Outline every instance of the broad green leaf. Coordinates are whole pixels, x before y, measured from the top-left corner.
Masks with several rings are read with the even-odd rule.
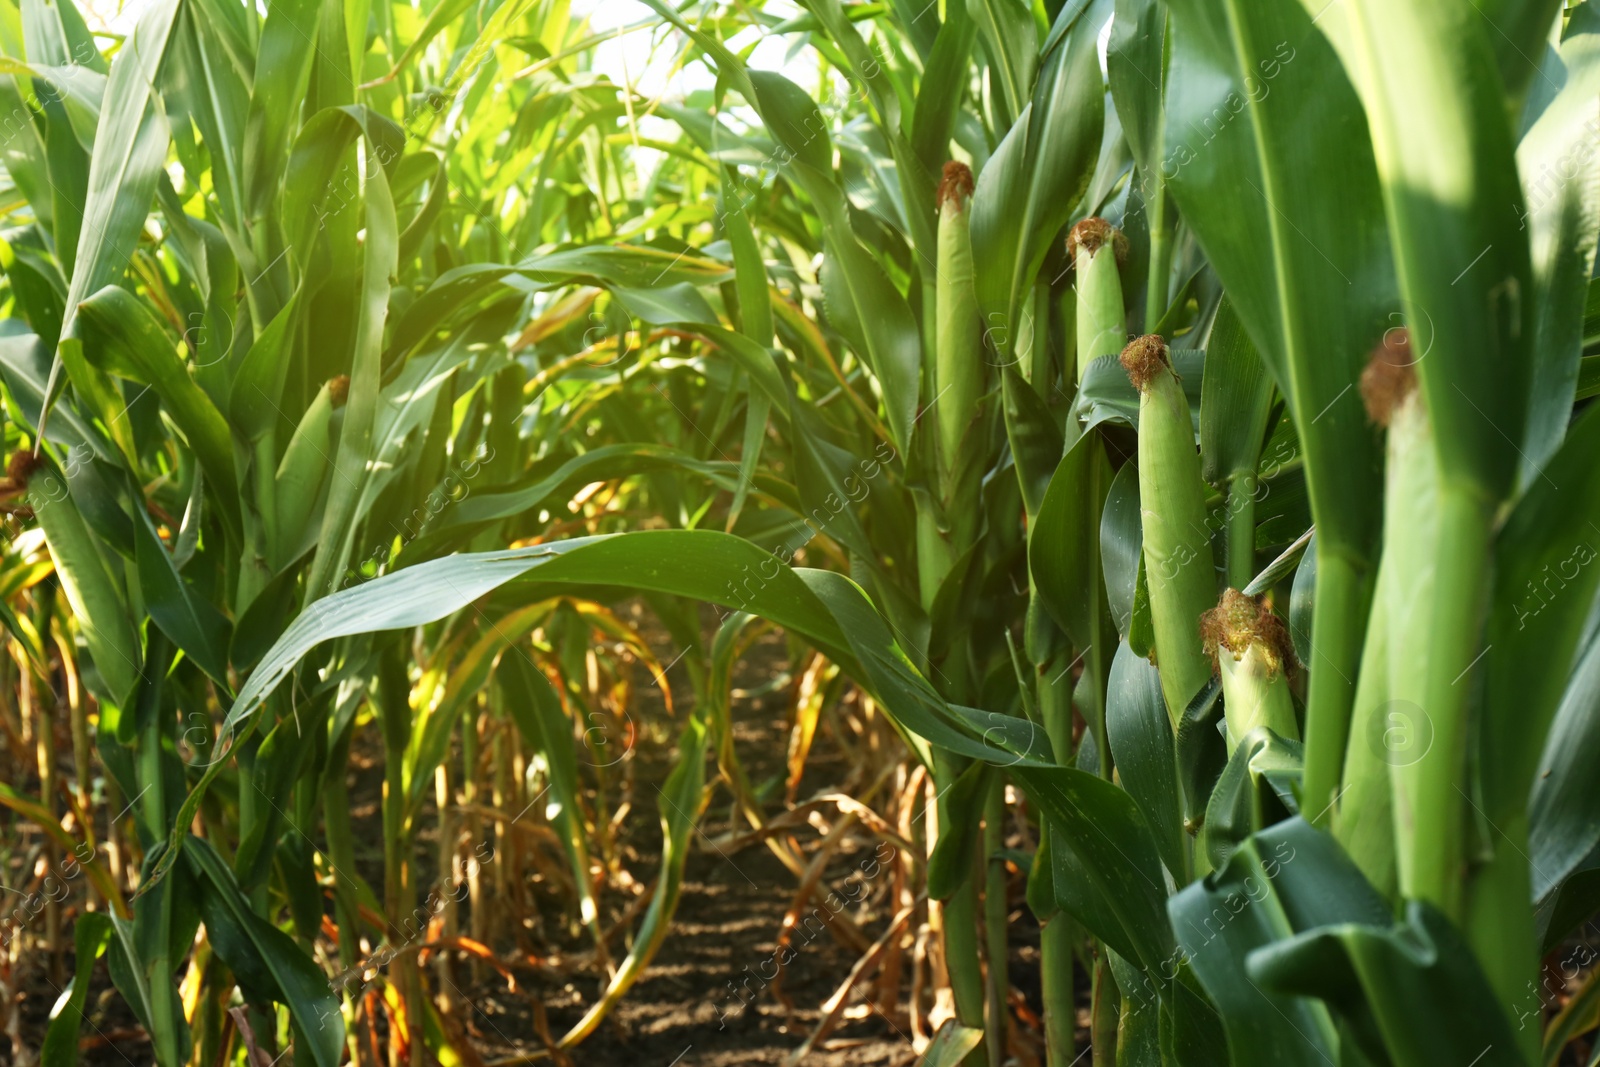
[[[942,826],[928,861],[926,879],[929,898],[948,901],[972,875],[977,866],[979,826],[983,813],[983,797],[990,785],[992,766],[982,761],[973,761],[948,789],[947,796],[951,824]]]
[[[962,1026],[953,1018],[947,1020],[939,1029],[918,1061],[918,1067],[957,1067],[973,1049],[977,1048],[983,1041],[983,1030]]]
[[[913,148],[929,171],[937,171],[949,157],[948,151],[961,100],[975,29],[965,3],[948,4],[926,66],[913,110],[911,136]]]
[[[207,841],[195,837],[186,851],[205,884],[200,903],[209,938],[244,988],[258,995],[267,995],[287,1007],[298,1032],[297,1044],[317,1067],[338,1067],[344,1048],[344,1025],[340,1004],[333,987],[316,963],[287,935],[257,915],[235,881],[232,872]]]
[[[1273,382],[1227,298],[1223,299],[1217,310],[1208,339],[1200,406],[1200,445],[1203,475],[1210,484],[1224,490],[1236,478],[1252,479],[1257,472],[1273,396]]]
[[[88,194],[67,297],[63,335],[69,335],[79,302],[104,286],[119,280],[133,253],[155,193],[156,182],[166,162],[169,134],[165,116],[153,94],[179,5],[177,0],[158,0],[143,11],[133,31],[112,64],[104,94],[109,106],[102,108],[88,179]],[[43,420],[57,391],[61,365],[58,360],[51,373]]]
[[[1222,868],[1241,842],[1285,813],[1297,812],[1293,789],[1300,783],[1304,751],[1298,743],[1281,737],[1266,727],[1259,727],[1238,741],[1206,804],[1199,844],[1204,848],[1208,865],[1214,869]]]
[[[1005,426],[1027,514],[1036,517],[1043,504],[1047,490],[1064,453],[1062,435],[1054,417],[1033,387],[1026,383],[1013,365],[1002,368]]]
[[[1185,843],[1173,732],[1162,695],[1158,670],[1120,641],[1110,667],[1106,700],[1106,733],[1120,782],[1134,799],[1154,833],[1157,846],[1168,870],[1181,882],[1186,877]]]
[[[42,528],[61,583],[99,674],[108,688],[111,701],[126,708],[139,680],[143,659],[139,634],[129,612],[127,600],[114,573],[108,569],[105,549],[89,530],[65,486],[53,471],[46,469],[35,473],[28,486],[29,500]]]
[[[141,510],[133,522],[140,589],[146,610],[155,624],[225,692],[229,687],[227,655],[231,626],[227,619],[185,582],[160,539],[148,514]]]
[[[293,126],[308,86],[312,60],[317,50],[318,0],[285,0],[269,5],[260,32],[242,150],[246,209],[258,225],[266,219],[286,168]]]
[[[1000,126],[1003,130],[1021,115],[1032,91],[1039,64],[1039,43],[1031,12],[1020,0],[965,0],[971,20],[978,28],[989,62],[989,70],[998,104],[1002,105]]]
[[[384,328],[388,312],[390,278],[396,270],[398,231],[388,183],[382,167],[369,168],[362,193],[365,203],[365,238],[363,242],[361,282],[348,396],[319,541],[305,586],[307,603],[328,592],[345,568],[360,519],[360,487],[373,456],[375,425],[379,396]],[[370,127],[343,111],[332,114],[345,122],[345,136],[351,138],[360,130],[372,145]]]
[[[1124,464],[1111,481],[1103,507],[1099,531],[1102,566],[1107,597],[1107,604],[1119,633],[1125,637],[1129,634],[1135,612],[1136,588],[1142,561],[1142,535],[1136,463],[1130,461]]]
[[[1251,837],[1233,855],[1225,867],[1188,886],[1171,899],[1169,909],[1183,954],[1217,1007],[1227,1033],[1230,1063],[1237,1065],[1312,1065],[1339,1062],[1340,1040],[1327,1008],[1316,1000],[1287,994],[1260,980],[1246,963],[1302,931],[1321,929],[1332,923],[1387,923],[1387,907],[1327,836],[1296,818]]]
[[[1453,1063],[1472,1063],[1526,1067],[1512,1025],[1500,1007],[1477,961],[1459,932],[1438,911],[1422,901],[1407,904],[1404,921],[1391,927],[1370,921],[1328,923],[1303,930],[1297,936],[1254,950],[1245,961],[1249,979],[1267,990],[1321,997],[1341,1019],[1344,1030],[1370,1059],[1403,1067],[1431,1067]]]
[[[1358,0],[1329,9],[1322,20],[1319,0],[1303,0],[1304,17],[1316,14],[1363,100],[1389,224],[1389,235],[1419,379],[1435,431],[1442,477],[1491,501],[1503,500],[1513,487],[1519,463],[1518,443],[1524,439],[1533,359],[1527,346],[1535,340],[1535,287],[1524,223],[1524,202],[1495,51],[1504,32],[1473,5]],[[1278,205],[1304,225],[1293,204]],[[1531,12],[1548,4],[1521,5]]]

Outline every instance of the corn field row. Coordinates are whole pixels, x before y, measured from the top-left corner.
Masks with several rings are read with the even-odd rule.
[[[0,375],[5,461],[0,507],[0,1063],[407,1067],[609,1063],[1093,1067],[1597,1067],[1600,1056],[1600,473],[1600,12],[1590,0],[138,0],[0,0]]]

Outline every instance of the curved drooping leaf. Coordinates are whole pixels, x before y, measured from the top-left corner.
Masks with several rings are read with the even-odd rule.
[[[1268,728],[1261,727],[1239,741],[1215,785],[1206,807],[1201,839],[1210,866],[1214,869],[1223,867],[1239,844],[1252,834],[1261,830],[1280,807],[1292,814],[1297,808],[1293,792],[1302,775],[1303,749],[1298,743],[1281,737]]]
[[[1320,997],[1340,1019],[1343,1029],[1368,1058],[1400,1067],[1441,1067],[1466,1062],[1497,1067],[1526,1067],[1513,1026],[1500,1006],[1481,967],[1461,935],[1438,910],[1423,901],[1408,902],[1404,921],[1393,926],[1371,922],[1329,922],[1249,953],[1245,966],[1249,979],[1270,991]]]
[[[568,585],[631,586],[689,596],[760,614],[821,644],[848,664],[852,659],[836,624],[797,573],[744,539],[712,531],[668,530],[579,538],[521,549],[457,555],[418,564],[315,601],[284,632],[255,669],[223,723],[222,736],[231,735],[315,645],[337,637],[424,625],[458,611],[505,583],[529,574],[554,588]]]
[[[145,607],[152,621],[225,692],[230,688],[227,669],[227,652],[232,628],[228,620],[184,581],[167,550],[161,542],[148,515],[141,511],[134,520],[135,556]]]
[[[112,703],[125,708],[139,681],[144,658],[139,632],[132,618],[121,581],[107,565],[106,552],[101,542],[90,532],[70,493],[52,470],[37,471],[29,482],[29,499],[43,531],[63,589]]]
[[[1387,924],[1387,908],[1331,838],[1294,818],[1249,837],[1232,855],[1225,866],[1178,892],[1168,906],[1182,953],[1216,1005],[1227,1033],[1230,1063],[1241,1066],[1286,1064],[1307,1067],[1339,1061],[1340,1038],[1326,1007],[1315,1000],[1291,994],[1260,980],[1247,964],[1262,952],[1304,931],[1314,931],[1333,923]]]

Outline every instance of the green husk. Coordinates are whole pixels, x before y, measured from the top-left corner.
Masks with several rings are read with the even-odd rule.
[[[1086,367],[1098,356],[1120,354],[1127,339],[1119,268],[1127,253],[1127,238],[1101,218],[1087,218],[1074,225],[1067,239],[1068,252],[1075,264],[1077,300],[1076,326],[1077,340],[1077,379],[1081,382]]]
[[[962,444],[974,419],[983,387],[984,364],[981,349],[981,326],[974,283],[974,272],[969,230],[969,204],[973,189],[972,173],[964,164],[955,161],[947,162],[939,191],[939,208],[936,297],[936,401],[946,501],[948,502]]]
[[[1201,642],[1200,617],[1215,603],[1215,575],[1203,496],[1204,487],[1188,402],[1168,360],[1165,342],[1158,335],[1147,335],[1130,342],[1122,352],[1122,362],[1140,393],[1138,444],[1139,483],[1143,532],[1143,551],[1155,641],[1154,650],[1169,715],[1175,728],[1186,706],[1211,676],[1211,664]]]

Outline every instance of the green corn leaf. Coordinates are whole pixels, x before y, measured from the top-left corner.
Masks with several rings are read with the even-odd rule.
[[[155,1061],[160,1067],[178,1067],[185,1059],[191,1039],[189,1028],[184,1024],[175,984],[169,975],[154,976],[154,980],[164,982],[171,989],[163,994],[155,989],[145,961],[149,954],[147,937],[141,917],[149,914],[159,897],[152,893],[149,904],[137,904],[133,921],[110,915],[115,933],[108,950],[108,968],[115,986],[139,1021],[152,1035],[156,1054]],[[162,1010],[158,1005],[165,1006],[164,1017],[157,1015]],[[159,1027],[151,1021],[162,1017]]]
[[[233,531],[238,529],[238,490],[227,423],[176,353],[164,327],[130,291],[116,286],[107,286],[80,303],[80,326],[86,356],[106,371],[137,381],[153,389],[186,437],[209,482],[215,487],[219,509]]]
[[[185,582],[160,539],[148,514],[141,510],[133,523],[140,587],[146,610],[155,624],[225,692],[229,689],[227,651],[231,634],[229,621]]]
[[[996,86],[997,103],[1001,107],[999,127],[1006,129],[1020,116],[1031,94],[1039,64],[1039,41],[1031,12],[1015,0],[966,0],[969,15],[976,26],[988,57],[990,74]]]
[[[1162,697],[1159,674],[1155,667],[1132,651],[1125,640],[1118,645],[1110,667],[1106,705],[1106,733],[1121,784],[1135,800],[1153,832],[1164,864],[1181,883],[1187,870],[1173,730]]]
[[[1063,453],[1062,435],[1054,418],[1041,397],[1021,376],[1014,366],[1002,368],[1005,425],[1022,492],[1025,507],[1029,516],[1037,516]]]
[[[1234,478],[1254,476],[1258,468],[1271,408],[1274,384],[1230,303],[1225,297],[1219,306],[1209,334],[1200,403],[1199,432],[1203,478],[1214,486],[1223,487]]]
[[[329,591],[345,568],[360,518],[360,488],[374,451],[384,327],[387,318],[390,279],[396,270],[398,231],[387,179],[381,166],[369,169],[364,189],[366,234],[363,246],[361,283],[349,392],[317,548],[306,583],[306,603]],[[354,115],[341,111],[333,114],[344,122],[344,136],[350,138],[362,131],[373,144],[368,126],[360,125]]]
[[[1168,906],[1183,954],[1220,1013],[1227,1035],[1230,1064],[1274,1064],[1311,1065],[1339,1061],[1340,1037],[1326,1007],[1313,998],[1291,995],[1260,979],[1247,964],[1304,930],[1317,931],[1333,923],[1387,924],[1387,908],[1330,839],[1296,818],[1251,837],[1232,856],[1225,867],[1181,890]]]
[[[1302,778],[1303,750],[1297,742],[1281,737],[1266,727],[1260,727],[1236,741],[1235,746],[1206,803],[1200,845],[1204,848],[1208,865],[1213,869],[1222,869],[1244,840],[1281,816],[1282,812],[1295,813],[1294,789]]]
[[[1137,464],[1130,461],[1121,467],[1111,481],[1102,511],[1099,533],[1102,567],[1107,597],[1107,604],[1119,633],[1128,636],[1135,612],[1136,585],[1142,562],[1142,535],[1139,505]]]
[[[1319,24],[1339,52],[1365,106],[1390,226],[1389,232],[1419,376],[1434,425],[1443,477],[1493,502],[1504,498],[1513,486],[1526,422],[1531,360],[1524,354],[1535,335],[1534,288],[1521,191],[1493,39],[1504,34],[1476,8],[1422,3],[1361,3],[1333,9]]]
[[[1533,899],[1543,901],[1560,890],[1570,877],[1590,860],[1600,842],[1600,825],[1591,817],[1600,801],[1600,783],[1581,770],[1600,755],[1600,642],[1592,636],[1570,678],[1546,740],[1529,803],[1530,829],[1529,855]]]
[[[310,81],[310,62],[317,52],[317,2],[310,0],[284,0],[267,8],[267,18],[262,24],[250,97],[250,112],[246,115],[242,154],[245,177],[245,207],[259,224],[277,197],[278,185],[287,162],[291,126]]]
[[[947,796],[950,824],[941,826],[937,841],[929,857],[926,876],[928,895],[935,900],[948,901],[973,875],[983,809],[982,798],[989,785],[992,766],[982,761],[973,761],[949,788]]]
[[[983,1030],[962,1026],[953,1018],[946,1021],[940,1028],[918,1062],[918,1067],[957,1067],[973,1049],[977,1048],[983,1041]]]
[[[1458,931],[1438,911],[1424,902],[1408,903],[1404,921],[1392,927],[1371,921],[1334,923],[1305,930],[1294,937],[1256,949],[1247,959],[1248,978],[1266,989],[1322,998],[1340,1017],[1344,1030],[1368,1058],[1402,1067],[1430,1067],[1459,1062],[1525,1067],[1513,1026],[1499,1006],[1480,967]]]
[[[226,45],[221,41],[211,18],[202,15],[183,19],[174,37],[174,59],[169,69],[187,100],[191,117],[209,151],[211,179],[220,220],[236,233],[243,229],[241,223],[245,197],[239,148],[244,136],[250,84],[233,66]],[[204,10],[207,5],[197,5],[197,10]]]
[[[1600,412],[1589,411],[1576,422],[1564,443],[1506,520],[1494,548],[1494,584],[1485,639],[1485,694],[1480,739],[1482,802],[1488,817],[1496,822],[1524,810],[1549,727],[1562,694],[1600,578],[1600,532],[1600,475],[1592,459],[1600,445]]]
[[[156,181],[165,164],[169,135],[165,117],[152,95],[179,6],[177,0],[160,0],[145,10],[111,67],[105,93],[109,106],[102,109],[90,165],[81,237],[77,243],[62,332],[69,335],[79,302],[121,276],[134,250],[155,192]],[[46,420],[60,383],[60,361],[52,369],[41,420]]]
[[[929,172],[936,172],[949,157],[948,148],[954,129],[964,88],[963,83],[976,30],[965,3],[947,4],[917,95],[913,111],[911,135],[913,149]]]
[[[199,903],[210,940],[250,996],[269,996],[287,1007],[299,1033],[296,1044],[317,1067],[337,1067],[344,1049],[344,1025],[339,1000],[323,971],[287,935],[257,915],[235,881],[232,872],[207,841],[194,838],[186,851],[198,871],[204,888]]]
[[[107,567],[106,553],[100,542],[91,534],[66,487],[51,470],[35,474],[29,486],[29,499],[44,533],[57,573],[97,669],[108,688],[111,702],[126,708],[139,680],[143,658],[140,635],[129,613],[127,601],[114,574]]]
[[[1578,378],[1583,340],[1583,312],[1600,234],[1600,157],[1593,148],[1600,125],[1590,105],[1600,90],[1600,12],[1587,3],[1573,10],[1558,51],[1547,58],[1545,78],[1562,86],[1533,121],[1517,148],[1517,166],[1524,179],[1527,213],[1523,220],[1531,246],[1535,287],[1535,339],[1530,351],[1534,361],[1525,436],[1521,448],[1519,479],[1526,486],[1558,446],[1565,431]]]

